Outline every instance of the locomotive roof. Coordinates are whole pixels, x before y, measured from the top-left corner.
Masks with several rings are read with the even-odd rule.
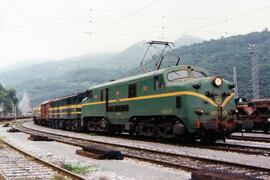
[[[70,94],[72,95],[68,95],[54,99],[53,98],[52,102],[64,99],[74,97],[78,95],[76,94]]]
[[[64,99],[71,98],[75,97],[81,94],[84,94],[82,93],[75,93],[77,94],[72,94],[64,96],[57,98],[51,100],[51,102],[54,102],[59,101]]]
[[[118,80],[107,82],[101,84],[95,85],[89,88],[89,90],[95,89],[103,87],[112,86],[116,84],[127,82],[129,82],[135,80],[153,76],[162,74],[166,72],[169,72],[175,70],[184,69],[188,69],[190,66],[190,68],[198,70],[208,75],[208,72],[205,70],[201,68],[195,66],[187,65],[178,65],[180,66],[175,66],[164,68],[159,70],[153,71],[138,75],[125,78],[120,79]]]
[[[43,102],[39,105],[44,105],[49,103],[53,100],[47,100]]]

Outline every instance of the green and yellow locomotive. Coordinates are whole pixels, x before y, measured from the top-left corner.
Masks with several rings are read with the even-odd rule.
[[[82,129],[92,131],[118,133],[126,132],[132,134],[170,138],[194,139],[199,138],[205,140],[214,141],[222,139],[229,135],[235,129],[235,110],[234,101],[233,84],[219,77],[209,77],[208,73],[203,69],[198,67],[185,65],[180,65],[166,68],[159,70],[94,86],[83,93],[49,101],[41,105],[41,110],[43,106],[48,108],[48,116],[42,115],[35,117],[35,122],[56,128],[74,130]],[[43,119],[40,117],[48,117]]]

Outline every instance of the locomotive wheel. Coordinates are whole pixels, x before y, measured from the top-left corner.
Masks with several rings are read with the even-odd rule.
[[[154,136],[154,129],[153,125],[149,125],[142,122],[138,123],[137,127],[137,131],[139,135],[142,135],[148,137]]]
[[[109,132],[110,130],[110,124],[108,120],[104,119],[101,120],[96,123],[96,125],[97,131],[102,132]]]
[[[96,125],[92,123],[88,126],[88,129],[91,131],[96,131]]]
[[[162,123],[164,124],[159,124],[157,130],[158,128],[158,134],[159,136],[165,138],[170,138],[168,139],[173,138],[176,136],[173,134],[173,124],[171,123]]]
[[[77,130],[76,126],[76,122],[74,120],[72,121],[71,122],[71,131],[76,131]]]

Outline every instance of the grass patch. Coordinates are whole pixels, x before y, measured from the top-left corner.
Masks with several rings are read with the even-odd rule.
[[[79,174],[85,175],[85,174],[96,171],[98,169],[95,167],[86,166],[74,165],[65,163],[65,164],[60,165],[63,167],[61,168],[63,168],[74,173]]]
[[[60,174],[56,174],[50,179],[53,180],[72,180],[72,179],[64,176]]]
[[[97,136],[97,134],[93,132],[89,132],[91,133],[88,133],[88,135],[93,136]]]

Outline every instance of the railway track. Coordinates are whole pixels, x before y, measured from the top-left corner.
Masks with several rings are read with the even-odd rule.
[[[137,137],[126,135],[110,135],[111,138],[112,136],[118,138],[125,140],[139,140],[145,142],[155,142],[172,145],[181,146],[186,146],[196,148],[200,148],[213,150],[220,151],[232,152],[245,154],[260,155],[266,156],[270,156],[270,148],[263,147],[259,147],[240,145],[232,144],[220,143],[216,143],[208,145],[200,144],[202,143],[194,144],[196,143],[188,144],[179,144],[178,142],[174,142],[166,140],[162,140],[162,141],[151,138],[152,139],[146,139],[141,137]],[[99,135],[102,136],[107,137],[107,135],[103,135]],[[22,124],[19,126],[23,127]],[[25,128],[28,129],[30,128]]]
[[[0,121],[10,121],[15,119],[15,117],[13,116],[0,116]],[[16,117],[16,119],[28,119],[33,117],[30,116],[20,116]]]
[[[162,151],[131,146],[125,145],[116,144],[85,139],[56,134],[35,130],[26,128],[22,126],[22,123],[17,123],[13,125],[13,128],[18,129],[23,132],[29,134],[42,136],[46,136],[53,140],[77,146],[98,145],[102,145],[115,150],[121,151],[124,156],[130,158],[146,161],[153,163],[175,168],[180,168],[188,171],[192,171],[197,170],[206,169],[210,170],[215,169],[221,172],[234,173],[232,174],[243,175],[247,174],[252,177],[256,177],[260,178],[269,179],[270,177],[270,168],[260,167],[233,162],[228,162],[228,161],[212,159],[210,158],[198,157],[190,155],[185,155],[176,153],[166,152]]]
[[[247,136],[242,136],[232,135],[229,139],[237,140],[250,141],[265,142],[270,143],[270,138],[268,137],[263,137]]]
[[[243,145],[232,144],[224,143],[219,143],[219,142],[207,145],[205,144],[200,143],[184,144],[179,144],[179,142],[175,142],[164,140],[163,141],[152,139],[147,139],[142,138],[138,139],[141,141],[148,142],[154,142],[167,144],[171,145],[182,146],[186,146],[196,148],[200,148],[212,150],[221,151],[233,152],[245,154],[260,155],[266,156],[270,156],[270,148],[264,147],[249,146]],[[112,136],[123,139],[134,140],[139,140],[137,139],[139,138],[134,138],[128,135],[125,136],[119,135]],[[100,135],[105,137],[107,136],[105,135]]]
[[[0,179],[54,179],[59,176],[65,179],[71,179],[80,180],[84,179],[84,178],[72,173],[41,159],[30,154],[0,139]]]

